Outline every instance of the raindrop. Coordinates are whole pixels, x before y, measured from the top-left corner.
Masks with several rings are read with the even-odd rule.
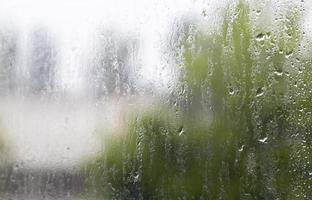
[[[287,51],[286,54],[286,58],[289,58],[293,53],[293,51],[291,50],[289,51]]]
[[[185,132],[184,128],[182,127],[184,126],[181,126],[178,131],[178,135],[180,136],[184,134]]]
[[[283,73],[282,71],[275,71],[274,74],[276,77],[282,77]]]
[[[242,145],[238,151],[241,152],[244,150],[245,145]]]
[[[264,138],[257,140],[261,143],[266,143],[266,142],[268,138],[269,137],[264,137]]]
[[[264,40],[265,38],[265,34],[263,33],[259,33],[256,37],[256,41],[260,42]]]
[[[205,18],[207,16],[207,12],[208,11],[204,10],[203,9],[202,14]]]
[[[134,182],[138,182],[139,178],[139,174],[138,173],[135,177],[134,175]]]
[[[256,92],[256,97],[260,97],[264,95],[264,91],[262,87],[260,88],[258,88]]]
[[[233,88],[230,88],[229,90],[229,94],[232,95],[234,95],[234,91]]]
[[[300,62],[300,58],[296,57],[296,60],[299,64]]]

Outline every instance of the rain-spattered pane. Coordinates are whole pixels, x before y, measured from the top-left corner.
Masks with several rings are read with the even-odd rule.
[[[300,0],[273,0],[269,1],[243,0],[200,1],[188,0],[171,1],[155,0],[147,1],[51,0],[2,0],[0,4],[0,200],[85,200],[113,199],[118,200],[182,199],[189,200],[254,200],[306,200],[312,199],[312,65],[311,2]]]

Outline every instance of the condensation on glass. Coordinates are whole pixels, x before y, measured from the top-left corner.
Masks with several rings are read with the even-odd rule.
[[[225,199],[250,200],[255,199],[312,200],[312,65],[311,2],[302,0],[275,0],[259,1],[253,0],[195,1],[191,0],[169,1],[129,1],[71,0],[39,1],[5,0],[0,2],[0,199],[8,200],[53,199],[63,200],[94,199],[140,199],[144,200],[155,199]]]

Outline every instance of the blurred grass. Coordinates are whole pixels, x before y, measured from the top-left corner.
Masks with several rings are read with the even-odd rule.
[[[121,133],[113,135],[105,139],[105,151],[87,164],[87,170],[90,174],[89,186],[101,197],[112,199],[252,199],[276,199],[287,200],[312,199],[312,162],[311,113],[312,109],[311,96],[311,57],[303,57],[302,32],[300,14],[296,9],[287,13],[279,23],[283,29],[279,30],[269,27],[262,28],[251,18],[250,7],[245,1],[241,0],[236,5],[235,9],[226,11],[220,30],[210,33],[199,31],[186,33],[182,42],[185,80],[181,85],[187,85],[184,99],[188,105],[186,110],[180,109],[182,117],[175,117],[172,110],[163,105],[155,106],[142,112],[136,112],[130,117],[128,127]]]

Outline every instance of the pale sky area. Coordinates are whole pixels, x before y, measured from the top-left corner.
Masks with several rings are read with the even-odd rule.
[[[155,83],[168,81],[169,75],[163,70],[161,76],[158,68],[161,68],[160,53],[160,46],[167,35],[171,27],[173,22],[183,16],[201,13],[204,3],[200,1],[190,0],[158,1],[160,0],[115,0],[113,1],[103,0],[29,0],[25,1],[21,0],[2,0],[0,10],[0,22],[12,24],[17,27],[20,33],[24,35],[34,26],[42,25],[48,28],[51,32],[55,34],[56,39],[60,44],[60,53],[66,57],[61,59],[62,79],[62,84],[76,92],[82,84],[82,78],[81,73],[83,73],[84,67],[76,65],[84,65],[84,58],[88,55],[92,41],[95,38],[94,33],[100,28],[110,27],[117,30],[122,34],[129,34],[139,37],[140,47],[139,52],[142,58],[140,64],[142,68],[141,72],[142,78],[140,81],[144,84],[152,82]],[[72,49],[78,49],[78,51],[72,51]],[[72,58],[76,62],[71,62]]]

